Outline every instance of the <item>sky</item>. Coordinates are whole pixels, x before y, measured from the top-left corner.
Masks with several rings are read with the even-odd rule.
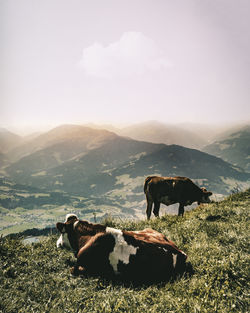
[[[0,127],[11,128],[43,127],[68,123],[109,123],[120,125],[155,120],[165,123],[212,123],[241,122],[250,121],[250,0],[244,0],[101,0],[0,0]]]

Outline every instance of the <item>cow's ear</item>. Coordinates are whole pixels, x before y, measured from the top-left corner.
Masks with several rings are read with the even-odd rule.
[[[65,232],[66,228],[65,230],[65,226],[64,223],[57,222],[59,223],[56,224],[56,228],[62,233]]]
[[[211,192],[207,192],[207,195],[210,196],[214,193]]]

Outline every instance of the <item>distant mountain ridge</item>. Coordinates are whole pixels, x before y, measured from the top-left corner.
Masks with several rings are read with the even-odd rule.
[[[82,138],[78,128],[73,128],[77,133],[74,139],[67,134],[63,141],[60,135],[59,142],[55,145],[54,134],[62,134],[59,128],[52,131],[53,136],[53,144],[28,155],[9,166],[6,170],[10,177],[18,182],[47,189],[64,191],[75,194],[82,194],[86,196],[92,194],[103,194],[113,189],[117,183],[117,176],[130,175],[129,178],[144,177],[155,173],[166,176],[187,176],[199,180],[209,188],[217,189],[216,192],[221,193],[229,193],[227,180],[244,182],[249,179],[249,175],[242,170],[206,153],[176,145],[171,145],[157,144],[134,140],[129,138],[121,137],[110,132],[79,127],[85,134]],[[62,132],[66,131],[64,127]]]
[[[205,146],[215,141],[227,138],[231,134],[245,128],[250,123],[240,123],[224,125],[216,124],[212,125],[201,123],[193,123],[167,124],[153,120],[122,127],[117,127],[107,124],[100,125],[96,124],[87,124],[86,126],[97,129],[105,129],[113,132],[121,136],[129,137],[133,139],[155,143],[174,144],[181,145],[190,148],[201,149]]]
[[[228,135],[222,139],[215,142],[203,148],[203,151],[221,158],[226,161],[236,165],[242,167],[245,171],[250,172],[250,126],[246,126],[238,131],[232,133]]]
[[[126,136],[136,140],[145,141],[154,143],[173,144],[184,146],[190,148],[199,148],[207,144],[207,141],[196,133],[197,132],[192,132],[192,129],[184,128],[180,126],[176,125],[166,124],[155,121],[150,121],[142,123],[136,124],[117,130],[117,133],[122,136]]]
[[[76,125],[61,125],[47,132],[42,134],[35,138],[14,149],[12,149],[8,155],[12,161],[16,161],[21,158],[45,149],[53,149],[52,146],[57,146],[59,150],[64,145],[69,147],[67,149],[69,154],[74,157],[73,151],[68,151],[75,146],[75,153],[91,149],[100,145],[107,140],[116,136],[117,135],[106,130],[101,130],[93,129],[88,127]]]
[[[11,132],[4,128],[0,128],[0,152],[2,153],[6,153],[15,147],[21,144],[22,142],[22,137],[15,134]]]

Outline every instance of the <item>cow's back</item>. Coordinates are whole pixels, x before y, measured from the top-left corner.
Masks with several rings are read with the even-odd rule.
[[[166,196],[166,195],[173,200],[179,201],[181,199],[189,199],[193,194],[194,198],[199,191],[200,193],[200,188],[193,183],[189,178],[177,176],[178,177],[165,177],[151,176],[146,179],[144,187],[146,194],[147,192],[154,198],[158,198]]]
[[[176,189],[176,183],[173,177],[165,177],[151,176],[153,177],[148,177],[145,182],[144,190],[146,195],[150,195],[153,198],[158,198],[166,195],[173,195],[174,193],[174,189]]]
[[[186,177],[178,177],[178,176],[173,178],[175,182],[174,190],[175,194],[178,194],[178,199],[185,201],[190,200],[190,201],[195,200],[200,197],[201,191],[201,189],[195,184],[194,184],[192,180]]]

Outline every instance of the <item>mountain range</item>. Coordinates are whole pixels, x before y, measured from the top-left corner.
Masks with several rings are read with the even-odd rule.
[[[74,125],[62,125],[42,135],[11,150],[11,157],[14,162],[5,168],[6,174],[19,183],[35,186],[40,188],[63,191],[86,196],[94,194],[103,194],[110,191],[119,184],[119,176],[127,175],[128,179],[142,178],[141,184],[143,184],[143,177],[154,174],[166,176],[188,176],[217,193],[229,193],[234,183],[240,184],[248,181],[249,175],[242,169],[208,153],[178,145],[155,144],[151,142],[135,140],[128,137],[123,137],[106,130]]]
[[[193,148],[201,150],[206,146],[216,141],[225,139],[233,133],[236,133],[249,126],[249,123],[245,123],[222,125],[213,125],[196,123],[167,124],[153,120],[145,122],[130,125],[125,127],[119,128],[109,124],[97,125],[99,124],[87,124],[86,126],[97,129],[106,129],[119,135],[131,138],[136,140],[140,140],[155,143],[173,144],[180,145],[190,148]]]
[[[229,134],[216,141],[211,144],[204,147],[203,151],[221,158],[226,161],[236,165],[242,167],[245,171],[250,172],[250,126],[247,126],[235,132]]]
[[[60,156],[63,160],[57,160],[58,164],[59,163],[66,160],[72,157],[77,154],[86,152],[86,151],[94,148],[104,143],[115,135],[115,134],[105,130],[98,130],[83,126],[71,125],[63,125],[58,127],[57,127],[30,140],[25,140],[22,145],[18,145],[8,152],[7,151],[6,155],[12,162],[21,159],[22,157],[30,155],[34,153],[39,153],[39,151],[44,151],[46,155],[47,153],[46,149],[48,149],[48,154],[54,154],[55,159],[57,158],[56,154],[61,151]]]
[[[175,144],[154,143],[147,141],[135,140],[128,136],[122,136],[114,131],[77,125],[62,125],[42,134],[27,138],[16,138],[16,144],[3,149],[6,153],[0,153],[0,228],[6,233],[17,232],[32,227],[54,225],[56,218],[63,218],[66,212],[75,212],[82,218],[90,220],[100,220],[110,215],[116,217],[145,218],[145,196],[143,192],[143,186],[145,178],[150,175],[175,176],[187,176],[200,186],[204,186],[214,194],[212,199],[217,200],[222,196],[238,190],[243,190],[249,187],[250,174],[240,167],[241,161],[240,157],[232,164],[222,159],[223,155],[219,157],[200,150]],[[247,147],[248,143],[244,136],[250,136],[241,129],[239,133],[231,136],[231,148]],[[168,213],[176,214],[176,206],[165,207]],[[233,139],[241,142],[245,140],[243,145],[233,143]],[[6,130],[0,140],[10,135]],[[163,133],[159,133],[159,143],[163,137]],[[210,147],[206,145],[205,150]]]
[[[199,148],[207,144],[207,139],[203,137],[198,135],[197,132],[192,131],[192,128],[182,126],[166,124],[155,121],[149,121],[142,123],[133,125],[120,129],[117,133],[122,136],[126,136],[136,140],[145,141],[154,143],[173,144],[184,146],[190,148]]]

